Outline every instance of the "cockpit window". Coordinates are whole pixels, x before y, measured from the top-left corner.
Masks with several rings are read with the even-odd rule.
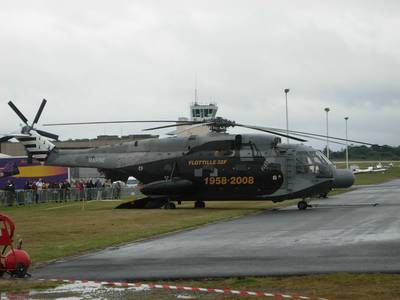
[[[330,165],[333,165],[331,161],[322,153],[319,151],[317,151],[315,152],[317,157],[318,157],[323,161]]]
[[[331,177],[333,176],[332,172],[331,163],[321,152],[317,151],[297,151],[296,154],[296,173],[301,174],[315,174],[319,177]]]

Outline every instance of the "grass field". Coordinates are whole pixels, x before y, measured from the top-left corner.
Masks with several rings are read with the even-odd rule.
[[[394,167],[384,172],[370,173],[365,173],[355,174],[356,179],[355,184],[356,185],[363,185],[378,184],[392,180],[400,178],[400,167]]]
[[[394,167],[388,169],[387,171],[383,172],[369,173],[365,173],[355,174],[355,185],[363,185],[378,184],[392,180],[400,178],[400,169],[399,162],[394,162]],[[367,168],[370,166],[376,166],[377,162],[359,162],[355,164],[362,168]],[[345,162],[338,162],[334,164],[339,168],[345,168]],[[349,164],[352,165],[352,163]]]
[[[271,277],[254,277],[240,278],[218,279],[188,282],[186,281],[173,283],[192,286],[217,287],[228,287],[232,289],[260,291],[292,294],[314,297],[323,297],[328,299],[345,300],[387,300],[400,299],[400,275],[378,274],[357,274],[338,273],[334,274],[301,276]],[[254,297],[249,297],[239,299],[254,299]],[[223,297],[214,299],[227,299]],[[279,297],[275,299],[283,299]]]
[[[372,173],[366,173],[356,174],[356,180],[355,184],[357,185],[370,184],[377,184],[381,183],[395,179],[400,178],[400,167],[394,167],[384,172]]]
[[[321,275],[274,277],[255,277],[204,279],[202,280],[182,280],[156,283],[161,284],[165,283],[175,285],[223,289],[227,288],[239,290],[258,291],[315,297],[323,297],[332,300],[389,300],[400,299],[400,275],[392,274],[357,274],[337,273],[335,274]],[[23,293],[32,289],[48,289],[56,286],[59,283],[51,282],[16,280],[0,280],[0,291],[7,291],[11,293]],[[136,293],[133,295],[120,293],[118,298],[129,299],[177,299],[177,292],[154,290],[144,293]],[[251,299],[260,298],[252,296],[242,297],[230,295],[224,295],[188,292],[184,295],[195,296],[195,299]],[[80,298],[83,295],[77,294],[69,295]],[[264,299],[282,299],[282,297],[266,298]]]

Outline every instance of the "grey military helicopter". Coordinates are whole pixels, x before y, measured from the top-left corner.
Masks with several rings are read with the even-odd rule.
[[[43,100],[33,122],[29,125],[28,120],[10,100],[8,104],[24,123],[20,134],[10,134],[0,138],[0,142],[14,138],[23,144],[27,152],[29,160],[36,159],[47,165],[96,168],[105,174],[106,178],[125,181],[131,175],[141,181],[141,192],[145,197],[136,201],[124,204],[123,207],[140,208],[153,208],[158,207],[175,208],[175,202],[194,201],[194,208],[205,208],[205,201],[226,200],[267,200],[276,202],[298,198],[303,199],[298,202],[298,209],[303,210],[310,206],[306,199],[326,194],[333,188],[349,188],[354,182],[354,177],[351,171],[337,169],[321,152],[303,144],[283,144],[280,136],[300,142],[306,142],[305,138],[321,139],[327,136],[291,130],[289,135],[282,129],[240,124],[220,117],[205,121],[187,121],[165,120],[92,122],[45,124],[54,126],[114,123],[139,123],[165,122],[173,124],[144,129],[151,130],[185,125],[196,126],[202,125],[210,127],[210,134],[150,139],[87,149],[58,149],[49,139],[57,140],[58,136],[35,127],[47,102]],[[236,126],[263,132],[262,134],[227,134],[227,128]],[[332,141],[346,141],[336,137],[328,137]],[[347,140],[351,142],[372,145],[364,142]]]

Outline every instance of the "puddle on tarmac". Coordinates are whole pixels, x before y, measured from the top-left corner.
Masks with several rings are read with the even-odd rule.
[[[84,300],[99,299],[103,300],[110,299],[123,299],[144,298],[157,299],[158,297],[162,298],[177,299],[198,299],[197,295],[190,294],[185,292],[179,292],[167,290],[157,290],[144,287],[111,287],[102,285],[98,283],[88,282],[90,283],[71,283],[63,284],[51,289],[35,290],[29,292],[16,294],[12,293],[0,293],[0,300],[12,300],[45,299],[70,300]]]

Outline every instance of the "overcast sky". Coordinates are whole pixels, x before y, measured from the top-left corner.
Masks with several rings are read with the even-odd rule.
[[[11,99],[31,121],[43,97],[49,101],[39,123],[131,119],[172,119],[189,115],[189,105],[193,101],[196,76],[200,102],[218,102],[219,115],[247,124],[285,128],[285,106],[284,89],[289,87],[289,128],[324,134],[326,130],[324,107],[330,107],[329,120],[331,135],[345,137],[345,116],[349,117],[349,138],[382,144],[400,145],[400,33],[400,1],[231,1],[188,1],[131,1],[36,1],[0,1],[0,133],[18,130],[19,120],[6,104]],[[105,126],[57,127],[44,129],[60,134],[61,139],[91,137],[101,134],[125,134],[140,133],[144,125],[103,125]],[[310,145],[322,148],[323,142]],[[242,132],[237,128],[231,132]]]

